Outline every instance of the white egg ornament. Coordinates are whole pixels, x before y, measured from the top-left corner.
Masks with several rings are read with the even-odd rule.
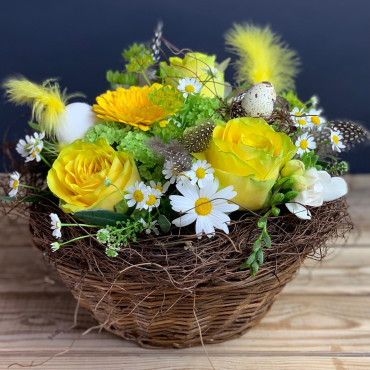
[[[77,102],[66,105],[64,112],[58,117],[58,121],[56,125],[56,137],[59,143],[64,144],[69,144],[73,142],[78,139],[82,139],[90,127],[94,126],[97,123],[98,119],[93,111],[91,106],[88,104],[80,102]]]
[[[273,111],[276,100],[276,93],[274,88],[272,84],[268,82],[264,81],[251,87],[243,93],[243,97],[241,101],[241,107],[245,112],[246,116],[256,118],[266,118],[270,117]]]

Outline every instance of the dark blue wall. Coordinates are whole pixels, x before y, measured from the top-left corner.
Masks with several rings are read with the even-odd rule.
[[[261,25],[268,24],[299,52],[303,63],[303,68],[297,80],[297,90],[302,99],[307,99],[314,93],[319,95],[327,118],[349,118],[363,123],[370,129],[370,0],[312,0],[308,1],[290,0],[251,1],[233,0],[196,1],[192,0],[177,1],[71,0],[58,1],[44,0],[0,0],[0,80],[13,73],[20,73],[35,81],[41,81],[49,77],[61,77],[61,84],[71,92],[80,91],[85,93],[89,103],[93,103],[94,97],[106,90],[105,70],[123,67],[120,57],[121,50],[134,40],[145,41],[151,38],[153,29],[158,19],[164,20],[164,36],[179,47],[188,47],[194,50],[217,54],[219,62],[230,55],[224,51],[223,35],[233,22],[252,21]],[[24,132],[29,110],[12,107],[2,99],[0,105],[1,137],[10,122],[24,114],[25,116],[16,121],[9,132],[8,139],[18,139]],[[370,172],[370,145],[345,156],[350,160],[351,172]],[[232,68],[226,78],[232,80]]]

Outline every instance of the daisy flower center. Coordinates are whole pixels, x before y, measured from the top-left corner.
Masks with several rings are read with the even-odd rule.
[[[303,126],[306,125],[306,121],[302,119],[298,119],[297,122],[301,125]]]
[[[297,117],[302,115],[302,113],[298,111],[298,112],[295,113],[295,117],[296,115]]]
[[[18,186],[19,182],[18,180],[14,180],[13,185],[13,190],[16,190]]]
[[[308,141],[304,139],[303,138],[300,142],[300,148],[304,150],[308,148]]]
[[[148,200],[146,202],[147,205],[150,206],[154,205],[156,201],[156,197],[155,196],[150,194],[148,197]]]
[[[163,187],[159,185],[155,185],[157,186],[154,186],[154,189],[158,190],[162,192],[163,192]]]
[[[333,135],[332,139],[335,144],[338,144],[339,143],[339,139],[337,135]]]
[[[206,170],[204,168],[200,167],[195,171],[195,173],[198,179],[202,179],[204,178],[206,174]]]
[[[200,216],[205,216],[209,214],[211,212],[212,208],[211,202],[206,198],[199,198],[195,203],[195,212]]]
[[[185,87],[185,91],[188,93],[193,93],[195,90],[194,86],[189,84],[190,85],[186,85]]]
[[[33,158],[37,157],[36,156],[40,151],[40,149],[36,148],[38,149],[35,149],[32,153]]]
[[[57,221],[55,224],[56,229],[60,229],[61,228],[61,224],[60,221]]]
[[[321,122],[320,123],[320,118],[316,116],[315,116],[311,117],[312,124],[313,122],[315,125],[319,125]]]
[[[142,202],[144,198],[144,196],[143,192],[139,190],[135,190],[133,194],[133,198],[134,198],[136,202]]]

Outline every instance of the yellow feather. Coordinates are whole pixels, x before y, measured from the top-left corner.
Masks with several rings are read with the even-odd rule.
[[[35,119],[39,124],[41,129],[51,136],[55,135],[56,127],[60,121],[60,115],[64,112],[66,104],[71,97],[80,96],[80,94],[67,95],[66,90],[61,91],[57,82],[53,79],[49,79],[43,82],[42,85],[36,84],[23,77],[8,78],[3,84],[3,88],[5,88],[5,93],[9,101],[18,105],[29,105],[32,109],[32,119]]]
[[[299,60],[295,51],[289,49],[279,36],[273,33],[268,26],[264,28],[260,28],[250,24],[239,25],[235,24],[233,29],[229,30],[225,36],[226,40],[226,44],[230,47],[230,50],[238,55],[239,59],[236,63],[238,82],[246,82],[253,85],[263,81],[267,81],[273,84],[277,93],[280,93],[294,88],[294,78],[298,72]]]

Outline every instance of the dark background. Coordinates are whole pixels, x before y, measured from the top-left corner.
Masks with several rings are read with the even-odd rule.
[[[188,0],[155,1],[93,0],[66,0],[62,1],[42,0],[0,0],[0,81],[11,74],[20,73],[33,81],[40,82],[49,77],[59,77],[61,85],[71,92],[81,91],[87,95],[87,102],[93,104],[95,97],[107,89],[105,75],[106,69],[121,69],[123,65],[120,55],[123,48],[134,41],[148,41],[152,36],[152,31],[159,18],[164,21],[164,37],[180,48],[186,47],[211,54],[216,54],[220,62],[231,54],[225,53],[223,34],[236,22],[250,21],[263,26],[267,24],[298,52],[302,61],[302,69],[296,81],[296,87],[301,100],[307,100],[313,93],[320,96],[320,104],[325,110],[325,116],[330,119],[351,119],[370,127],[370,0],[312,0],[308,1],[288,0],[253,1],[231,0],[198,1]],[[7,136],[8,140],[18,140],[26,132],[29,109],[15,107],[0,99],[0,135],[3,136],[7,127],[12,124]],[[370,145],[361,148],[342,156],[350,162],[351,173],[370,172]],[[226,79],[232,82],[233,70],[229,67]]]

